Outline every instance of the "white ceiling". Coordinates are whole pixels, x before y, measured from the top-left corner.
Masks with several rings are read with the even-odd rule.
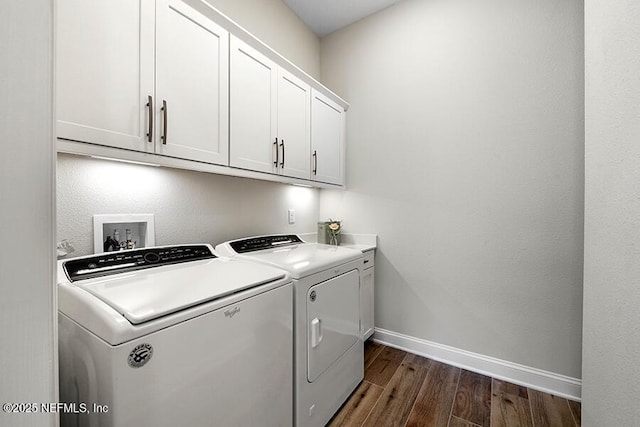
[[[282,0],[296,15],[310,27],[315,34],[321,37],[348,25],[400,1],[401,0]]]

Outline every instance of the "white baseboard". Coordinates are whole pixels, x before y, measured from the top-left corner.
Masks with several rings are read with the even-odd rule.
[[[554,373],[475,353],[386,330],[375,327],[375,332],[373,336],[374,341],[461,368],[545,392],[577,401],[581,401],[581,380],[576,378]]]

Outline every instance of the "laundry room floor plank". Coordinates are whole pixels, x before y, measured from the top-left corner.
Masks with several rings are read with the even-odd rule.
[[[561,397],[555,396],[535,390],[529,390],[529,399],[533,418],[533,422],[536,427],[551,427],[561,425],[571,425],[575,422],[570,409],[567,399]]]
[[[573,427],[581,425],[581,403],[572,401],[529,389],[525,387],[464,370],[370,341],[365,344],[365,379],[330,422],[331,426],[361,427],[362,425],[403,426],[483,427],[489,425],[493,427],[545,426],[560,427]],[[384,383],[384,387],[372,383],[368,378]],[[426,376],[419,373],[426,368]],[[407,418],[406,407],[411,408]]]
[[[406,425],[409,426],[439,426],[446,427],[450,418],[460,375],[461,369],[435,361],[431,361],[431,365],[419,393]]]
[[[491,427],[533,427],[532,419],[527,390],[526,388],[495,379],[493,379],[493,387],[491,402]]]
[[[481,426],[459,418],[452,415],[449,421],[448,427],[481,427]]]
[[[490,427],[491,399],[491,378],[486,376],[465,370],[462,370],[455,398],[455,402],[452,415],[480,426],[486,427]]]
[[[354,392],[351,397],[331,421],[328,425],[332,427],[343,426],[361,426],[369,414],[383,392],[384,388],[373,384],[364,380]]]
[[[380,353],[386,347],[383,345],[370,340],[365,341],[364,367],[367,368]]]
[[[403,426],[408,418],[417,395],[429,369],[431,361],[425,358],[408,353],[385,388],[383,393],[378,400],[364,424],[366,426]]]
[[[408,352],[385,346],[383,349],[365,370],[365,380],[382,387],[385,387],[393,376]]]
[[[492,383],[493,393],[504,393],[513,395],[521,398],[528,399],[528,390],[526,387],[518,385],[505,381],[500,380],[493,378]]]
[[[568,400],[568,403],[575,422],[577,426],[581,426],[581,407],[580,403],[570,400]]]

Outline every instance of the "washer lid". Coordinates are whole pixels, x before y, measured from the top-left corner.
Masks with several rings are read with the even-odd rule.
[[[300,243],[285,246],[275,249],[260,250],[252,252],[246,252],[237,256],[246,259],[252,259],[260,262],[269,264],[289,271],[294,278],[299,278],[307,276],[363,257],[362,252],[348,248],[323,244],[311,243]],[[228,244],[224,244],[215,248],[220,253],[231,256],[235,255]]]
[[[214,300],[239,291],[285,278],[285,272],[265,266],[221,258],[216,258],[160,267],[75,282],[74,284],[90,293],[120,313],[132,324],[140,324],[205,302]]]

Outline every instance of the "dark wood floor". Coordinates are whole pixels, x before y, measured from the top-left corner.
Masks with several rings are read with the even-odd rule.
[[[505,426],[548,427],[581,426],[581,407],[579,403],[468,371],[373,342],[368,340],[365,345],[365,379],[331,421],[329,426],[389,426],[496,427]]]

